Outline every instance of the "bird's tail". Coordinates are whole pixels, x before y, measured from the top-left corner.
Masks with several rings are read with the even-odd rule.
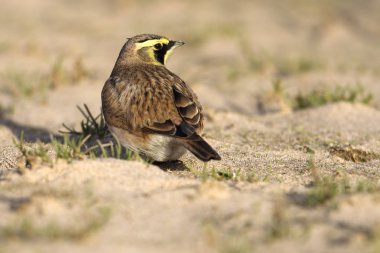
[[[219,154],[200,136],[197,134],[193,134],[192,138],[186,139],[183,140],[183,145],[193,154],[199,159],[205,162],[212,160],[221,160],[221,158]]]

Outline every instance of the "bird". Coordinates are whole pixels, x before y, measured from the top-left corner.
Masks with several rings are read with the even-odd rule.
[[[110,76],[106,81],[101,93],[102,107],[102,113],[109,130],[121,145],[140,154],[143,158],[155,162],[165,162],[176,161],[188,151],[200,160],[206,162],[213,160],[221,160],[220,156],[205,140],[201,135],[204,127],[204,116],[202,112],[202,107],[194,91],[178,76],[166,68],[166,63],[173,50],[185,44],[184,42],[171,40],[163,36],[152,34],[141,34],[127,39],[120,52]]]

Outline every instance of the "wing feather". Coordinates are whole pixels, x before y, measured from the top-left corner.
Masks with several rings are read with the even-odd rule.
[[[173,101],[172,106],[176,108],[177,112],[181,119],[182,120],[178,123],[176,125],[172,119],[167,120],[164,125],[161,125],[154,123],[151,125],[143,128],[150,132],[154,132],[160,134],[169,135],[173,137],[184,138],[188,138],[192,136],[199,130],[200,122],[202,118],[200,109],[198,109],[196,102],[192,98],[187,96],[180,92],[177,88],[173,87]],[[172,131],[168,133],[167,128],[169,124]]]

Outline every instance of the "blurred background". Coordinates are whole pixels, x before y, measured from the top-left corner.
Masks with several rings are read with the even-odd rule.
[[[62,121],[73,124],[78,121],[72,115],[79,115],[74,105],[86,103],[97,110],[100,106],[100,91],[111,71],[120,49],[128,37],[143,33],[155,33],[188,43],[176,51],[168,62],[168,67],[190,84],[199,96],[206,108],[231,111],[250,115],[289,111],[332,100],[352,100],[379,106],[380,86],[377,80],[380,74],[380,1],[334,0],[314,1],[310,0],[262,1],[249,0],[233,1],[226,0],[202,1],[198,0],[186,1],[83,0],[79,1],[68,0],[50,1],[43,0],[13,1],[1,0],[0,16],[0,106],[2,114],[27,124],[44,126],[57,131]],[[339,87],[351,87],[345,92]]]
[[[182,0],[28,0],[20,1],[0,0],[0,252],[124,252],[206,252],[275,252],[380,252],[380,214],[379,210],[380,174],[380,0],[336,0]],[[94,115],[100,113],[102,86],[109,76],[121,48],[128,38],[140,33],[154,33],[187,43],[173,53],[167,67],[188,83],[197,94],[205,110],[205,132],[207,140],[223,156],[221,161],[209,163],[208,167],[187,153],[175,167],[159,168],[136,162],[126,162],[119,159],[83,159],[92,156],[82,151],[84,141],[65,138],[63,146],[49,137],[63,128],[62,123],[79,130],[83,117],[76,106],[87,104]],[[37,140],[49,142],[46,146]],[[373,246],[373,251],[363,250]]]

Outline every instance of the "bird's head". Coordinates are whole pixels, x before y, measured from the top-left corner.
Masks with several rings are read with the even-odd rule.
[[[150,64],[161,65],[165,65],[168,58],[175,48],[185,44],[184,42],[170,40],[167,38],[162,36],[150,34],[141,34],[128,39],[123,48],[120,54],[119,58],[122,58],[124,60],[137,58],[142,61]]]

